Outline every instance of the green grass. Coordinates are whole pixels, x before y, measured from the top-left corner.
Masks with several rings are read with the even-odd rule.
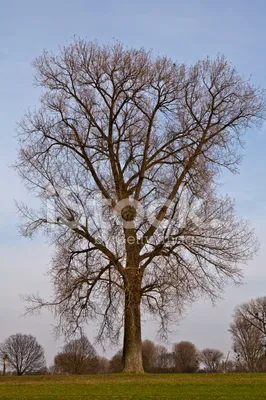
[[[107,375],[79,376],[57,376],[23,377],[0,377],[0,400],[14,400],[18,399],[23,400],[62,400],[73,399],[77,400],[98,399],[109,399],[113,400],[118,399],[160,399],[193,400],[224,399],[257,400],[266,399],[266,374],[194,374],[155,375],[151,374],[137,375],[125,375],[121,374]]]

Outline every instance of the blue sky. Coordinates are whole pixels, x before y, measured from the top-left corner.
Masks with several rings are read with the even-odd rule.
[[[43,1],[23,0],[0,0],[0,165],[1,204],[0,213],[0,269],[1,273],[0,288],[0,342],[9,334],[19,331],[34,333],[45,347],[49,363],[62,342],[54,342],[50,332],[53,321],[49,313],[43,313],[41,317],[22,318],[23,306],[18,293],[39,292],[49,296],[50,290],[48,279],[44,274],[49,261],[50,250],[41,237],[31,241],[20,238],[17,226],[19,222],[13,199],[32,201],[13,171],[9,167],[15,160],[17,147],[16,124],[28,107],[37,104],[39,93],[33,86],[33,70],[30,62],[45,49],[57,51],[59,46],[68,43],[74,35],[91,40],[97,39],[101,43],[119,40],[127,45],[152,49],[157,53],[167,55],[180,62],[192,63],[207,56],[214,57],[219,53],[224,53],[240,72],[257,84],[266,87],[266,3],[262,1],[186,1],[120,1],[50,0]],[[223,190],[236,199],[237,213],[251,221],[261,242],[261,250],[259,256],[245,267],[245,285],[239,288],[228,287],[223,300],[214,308],[208,303],[200,302],[187,311],[187,317],[170,337],[170,342],[181,340],[191,340],[199,347],[214,346],[226,351],[230,350],[230,337],[227,331],[233,308],[238,304],[252,297],[266,295],[266,267],[264,263],[266,252],[266,230],[265,226],[266,212],[266,163],[265,159],[266,141],[266,123],[262,129],[249,132],[244,151],[245,157],[238,176],[223,176]],[[146,322],[144,328],[144,337],[154,338],[154,323]],[[92,337],[94,329],[89,329],[88,334]]]

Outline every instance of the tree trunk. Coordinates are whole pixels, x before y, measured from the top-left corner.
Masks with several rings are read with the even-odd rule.
[[[141,328],[141,323],[140,302],[141,298],[140,291],[140,285],[136,284],[136,280],[132,285],[127,285],[125,292],[125,302],[124,325],[124,334],[123,357],[123,372],[130,372],[139,373],[144,372],[143,368],[142,355]]]
[[[3,368],[3,376],[7,375],[6,374],[6,360],[4,357]]]

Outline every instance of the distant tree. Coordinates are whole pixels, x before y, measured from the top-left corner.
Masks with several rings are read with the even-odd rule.
[[[235,313],[235,317],[241,318],[247,322],[247,324],[254,326],[261,334],[262,340],[262,345],[265,349],[266,353],[266,296],[264,297],[260,297],[255,299],[251,299],[250,301],[243,304],[236,308]]]
[[[117,373],[122,371],[123,365],[123,354],[122,350],[120,350],[111,358],[109,366],[111,374],[112,373]]]
[[[143,367],[145,372],[153,372],[156,366],[156,362],[158,354],[157,347],[154,343],[153,341],[147,339],[142,342],[142,351]]]
[[[54,363],[52,363],[48,368],[48,374],[49,374],[53,375],[58,373],[57,371]]]
[[[83,374],[98,373],[98,359],[97,354],[94,348],[86,337],[84,335],[79,339],[72,340],[63,347],[63,351],[56,355],[54,360],[55,372],[63,374]]]
[[[238,281],[241,275],[238,265],[252,257],[257,248],[255,237],[246,222],[236,217],[233,202],[227,197],[221,197],[216,189],[221,168],[235,172],[240,159],[239,150],[245,132],[261,120],[265,113],[264,93],[242,78],[225,58],[220,56],[212,61],[208,58],[191,66],[177,63],[166,57],[156,57],[143,49],[129,49],[118,43],[105,46],[80,40],[76,40],[56,55],[46,52],[33,63],[36,69],[36,84],[43,88],[40,107],[26,115],[21,124],[19,161],[17,167],[22,177],[43,203],[39,211],[19,207],[27,221],[23,228],[23,235],[30,236],[41,227],[56,247],[50,273],[53,278],[54,294],[52,301],[46,301],[38,296],[32,296],[34,307],[53,306],[65,330],[78,329],[93,318],[101,319],[98,339],[116,339],[124,323],[123,367],[126,372],[142,372],[141,309],[160,317],[161,328],[167,330],[167,322],[179,316],[185,304],[198,298],[203,294],[215,299],[229,280]],[[47,200],[52,202],[54,212],[47,215]],[[100,205],[100,198],[102,206],[100,213],[95,214],[95,207]]]
[[[173,356],[175,367],[176,372],[187,373],[195,372],[198,370],[199,366],[199,355],[197,350],[194,344],[190,342],[186,341],[182,341],[173,345]]]
[[[226,360],[222,360],[221,363],[221,371],[224,372],[235,372],[237,370],[237,366],[235,358],[227,358]]]
[[[11,370],[16,372],[16,374],[20,376],[25,374],[34,373],[38,373],[46,369],[46,364],[44,354],[44,350],[42,346],[37,342],[36,338],[31,335],[17,333],[7,338],[0,346],[0,357],[2,358],[7,357],[7,362],[8,366]]]
[[[229,332],[231,333],[233,342],[233,347],[236,357],[236,368],[242,370],[252,371],[252,372],[261,370],[261,369],[264,364],[265,354],[265,350],[264,345],[265,345],[263,332],[256,327],[255,323],[251,323],[250,319],[244,316],[242,306],[236,309],[233,318],[234,319],[230,326]]]
[[[166,347],[161,345],[158,345],[156,346],[157,350],[157,355],[156,366],[157,372],[172,372],[174,369],[174,365],[173,354],[169,352],[167,348]]]
[[[2,375],[5,376],[6,374],[6,367],[8,359],[8,358],[7,354],[2,355],[1,353],[0,358],[0,366],[2,363],[3,368]]]
[[[102,374],[109,373],[110,371],[110,360],[104,357],[98,357],[98,373]]]
[[[208,372],[218,372],[221,368],[222,359],[224,355],[220,350],[207,348],[202,350],[199,354],[199,361],[204,365],[204,369]]]

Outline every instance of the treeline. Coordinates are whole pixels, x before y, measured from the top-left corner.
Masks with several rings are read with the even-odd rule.
[[[196,372],[199,370],[201,362],[201,356],[207,349],[202,352],[199,352],[193,343],[186,341],[182,341],[173,345],[172,351],[169,351],[165,346],[157,345],[152,341],[147,339],[142,344],[143,367],[145,372],[156,373],[191,373]],[[119,351],[110,361],[110,372],[120,372],[122,369],[122,351]],[[217,352],[219,353],[219,357],[223,355],[221,352],[211,349],[212,353]],[[217,364],[219,364],[219,360],[217,358]]]
[[[143,365],[145,372],[156,373],[182,373],[205,372],[266,371],[266,296],[249,301],[236,308],[233,317],[233,321],[230,325],[229,332],[231,333],[233,345],[231,350],[226,355],[218,349],[207,348],[199,351],[193,343],[186,341],[175,343],[170,351],[164,346],[156,344],[150,340],[143,340],[142,347]],[[100,357],[86,336],[69,341],[55,357],[52,367],[47,368],[43,348],[32,335],[25,335],[18,333],[7,338],[0,346],[0,358],[2,365],[2,374],[15,374],[19,375],[30,374],[93,374],[116,373],[122,371],[122,350],[118,351],[110,360],[104,357]]]

